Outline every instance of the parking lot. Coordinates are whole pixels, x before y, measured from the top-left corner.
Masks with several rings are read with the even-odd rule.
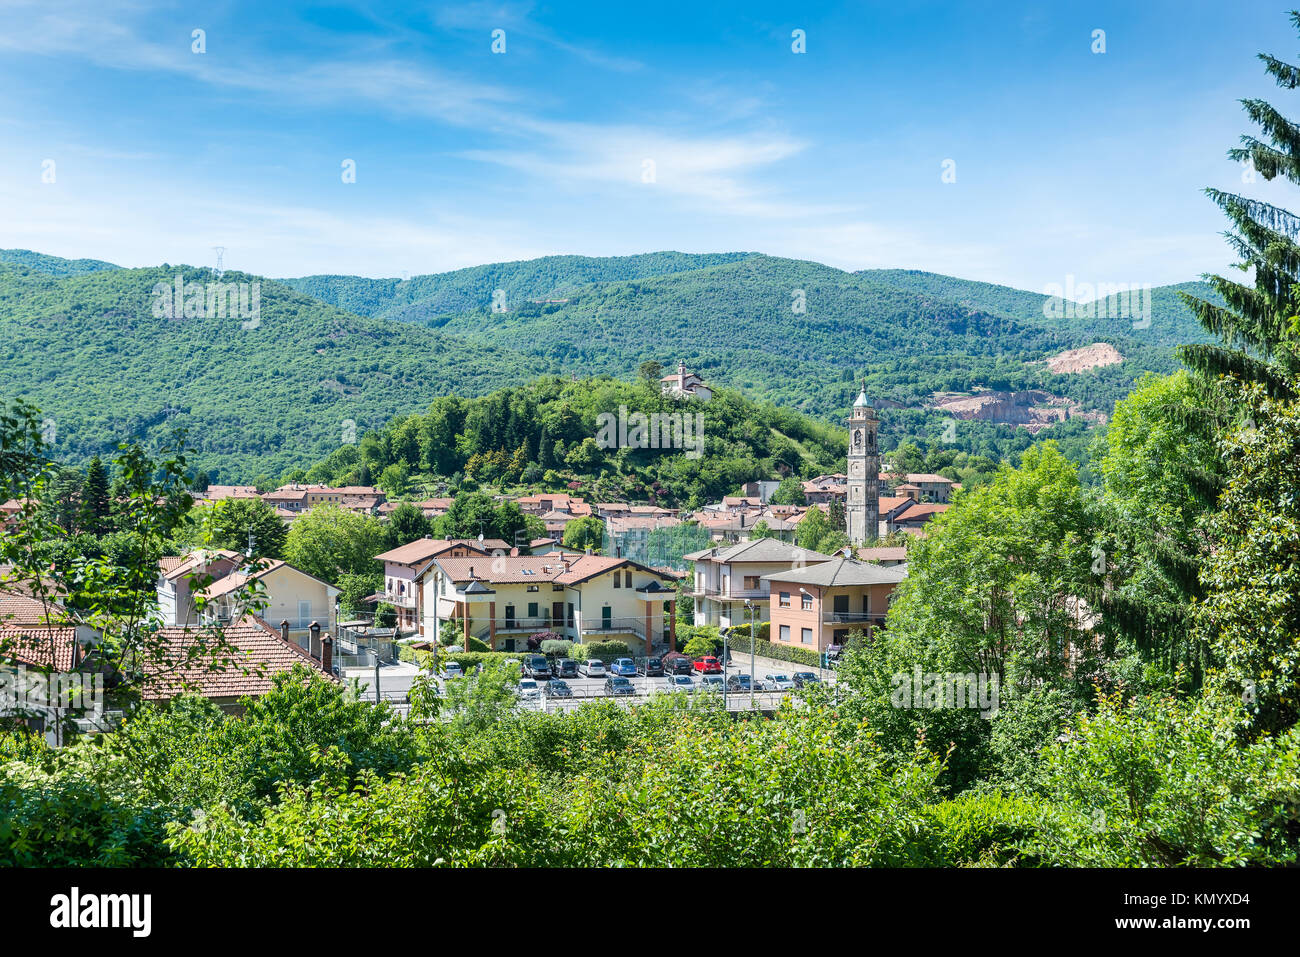
[[[610,695],[606,689],[606,677],[590,677],[583,675],[563,679],[572,695],[560,696],[548,693],[552,679],[537,679],[538,693],[534,696],[521,696],[520,704],[524,709],[555,711],[570,709],[592,700],[610,699],[622,702],[643,702],[655,694],[685,691],[689,694],[723,696],[719,687],[705,685],[702,673],[692,672],[690,686],[673,688],[669,677],[639,675],[627,678],[635,692],[629,695]],[[775,710],[794,689],[776,690],[763,686],[767,675],[783,675],[789,678],[795,671],[808,672],[809,668],[759,658],[755,663],[758,680],[751,697],[749,689],[728,688],[726,697],[729,710],[746,710],[752,707],[761,710]],[[741,674],[753,680],[747,655],[743,663],[735,659],[726,667],[724,681]],[[834,673],[814,671],[818,678],[830,684],[834,684]]]

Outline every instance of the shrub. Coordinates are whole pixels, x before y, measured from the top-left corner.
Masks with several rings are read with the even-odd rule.
[[[573,642],[567,640],[560,639],[556,640],[545,640],[541,642],[540,652],[548,657],[552,657],[565,658],[570,656],[570,652],[573,647]]]
[[[1034,837],[1038,812],[1034,805],[1026,799],[994,792],[984,793],[967,792],[955,798],[932,806],[927,811],[937,828],[934,845],[935,857],[931,866],[1002,866],[1012,863],[1037,864],[1037,858],[1031,854],[1026,858],[1022,856],[1020,847]]]
[[[581,650],[581,658],[586,659],[598,659],[606,663],[610,663],[616,659],[624,657],[631,657],[632,653],[627,644],[621,641],[602,641],[582,644],[574,646],[574,652]]]

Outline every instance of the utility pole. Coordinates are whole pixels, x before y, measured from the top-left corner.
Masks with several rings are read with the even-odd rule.
[[[213,248],[216,253],[216,266],[214,270],[215,276],[220,279],[224,272],[223,263],[223,256],[226,247],[220,246],[214,246]]]
[[[745,605],[751,619],[751,665],[750,688],[750,709],[753,710],[755,706],[754,689],[756,678],[755,633],[755,629],[756,611],[751,600],[746,600]]]
[[[722,668],[724,712],[729,714],[728,707],[727,668],[728,656],[728,651],[729,629],[722,634],[724,646],[723,651]]]

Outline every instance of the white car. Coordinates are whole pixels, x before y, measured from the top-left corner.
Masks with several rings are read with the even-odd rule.
[[[460,664],[454,660],[446,664],[444,668],[444,676],[446,679],[459,678],[463,677],[463,671]]]
[[[681,674],[675,674],[668,677],[667,691],[683,691],[687,693],[694,693],[697,687],[693,677],[689,675]]]
[[[790,676],[783,674],[775,675],[767,674],[764,679],[765,685],[767,690],[782,691],[793,690],[795,687],[794,681]]]
[[[603,662],[598,659],[590,659],[580,664],[580,670],[583,675],[590,678],[602,678],[607,676],[605,667]]]
[[[538,699],[542,691],[536,679],[526,678],[520,680],[517,689],[518,696],[522,699]]]

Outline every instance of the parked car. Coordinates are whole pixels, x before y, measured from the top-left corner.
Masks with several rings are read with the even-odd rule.
[[[522,678],[518,684],[517,693],[521,699],[535,699],[539,697],[541,693],[540,686],[536,680],[531,678]]]
[[[464,674],[460,664],[455,661],[449,661],[444,667],[444,677],[447,679],[463,677]]]
[[[544,694],[549,697],[566,698],[573,697],[573,691],[565,680],[558,678],[554,678],[544,688]]]
[[[724,689],[725,683],[723,677],[719,675],[708,674],[701,677],[701,688],[704,690],[715,691],[721,693]]]
[[[694,679],[691,675],[681,674],[675,674],[668,677],[668,691],[683,691],[689,693],[695,692],[696,686]]]
[[[606,677],[606,670],[603,662],[598,659],[586,659],[580,666],[580,673],[587,677]]]
[[[635,688],[630,679],[622,676],[611,676],[606,678],[604,689],[606,694],[617,696],[635,694]]]
[[[626,677],[635,677],[637,674],[637,668],[635,662],[632,658],[618,658],[609,668],[609,674]]]
[[[820,679],[815,673],[809,672],[797,672],[792,675],[792,679],[795,687],[801,688],[807,685],[820,684]]]
[[[551,676],[550,663],[544,655],[527,655],[524,660],[523,669],[525,675],[530,678],[542,680],[548,680]]]
[[[664,675],[664,665],[660,658],[649,658],[638,669],[639,673],[648,677],[660,677]]]
[[[719,674],[723,671],[722,666],[718,658],[714,656],[707,656],[693,663],[694,671],[704,674]]]
[[[727,686],[729,690],[733,690],[745,692],[750,691],[753,684],[750,674],[741,673],[732,675],[727,678]]]
[[[793,681],[788,675],[780,674],[777,675],[767,674],[764,679],[769,690],[782,691],[790,690],[794,689],[795,685]]]
[[[693,668],[691,660],[685,657],[674,657],[664,662],[665,670],[671,675],[685,675],[690,676],[693,672]]]

